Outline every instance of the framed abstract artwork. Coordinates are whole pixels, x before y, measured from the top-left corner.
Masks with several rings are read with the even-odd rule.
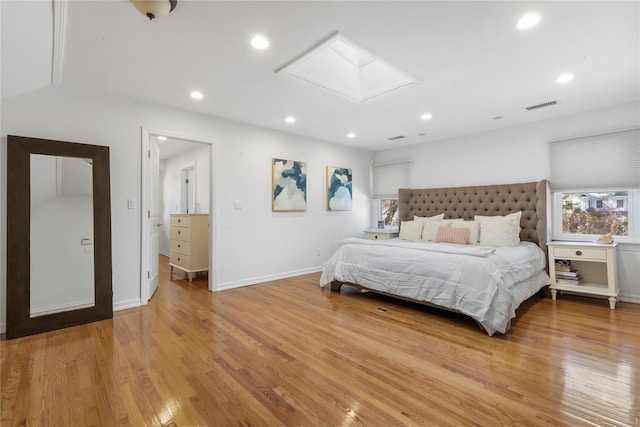
[[[327,198],[327,211],[352,211],[352,170],[347,168],[343,168],[328,166],[326,168]]]
[[[305,211],[307,206],[307,198],[306,175],[307,173],[306,162],[273,158],[272,161],[272,211],[277,212],[286,212]]]

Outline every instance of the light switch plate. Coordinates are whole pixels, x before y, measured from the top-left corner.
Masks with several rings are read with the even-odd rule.
[[[127,201],[127,208],[130,210],[134,210],[136,207],[136,200],[133,198],[128,198]]]

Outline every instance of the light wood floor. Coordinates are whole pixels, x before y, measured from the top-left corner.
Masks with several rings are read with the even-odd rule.
[[[511,334],[489,337],[470,320],[456,314],[354,292],[345,287],[340,295],[318,287],[319,273],[217,293],[208,293],[205,279],[169,281],[167,262],[163,257],[160,287],[148,306],[116,312],[112,320],[1,342],[1,425],[90,426],[258,426],[531,425],[640,425],[640,305],[620,303],[615,311],[609,310],[607,301],[564,296],[557,301],[534,296],[518,310]]]

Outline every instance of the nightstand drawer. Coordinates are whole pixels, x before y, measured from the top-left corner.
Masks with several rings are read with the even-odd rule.
[[[399,233],[397,232],[393,232],[382,230],[365,230],[364,235],[365,233],[365,239],[374,240],[381,240],[394,238],[398,237]]]
[[[553,250],[553,254],[555,258],[566,259],[583,259],[596,260],[607,261],[607,251],[604,249],[581,248],[561,247],[554,247]]]

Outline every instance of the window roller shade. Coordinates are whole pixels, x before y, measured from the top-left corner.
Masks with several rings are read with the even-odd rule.
[[[410,171],[411,161],[374,165],[373,170],[373,198],[398,198],[398,188],[410,188]]]
[[[549,142],[550,168],[550,186],[555,191],[581,189],[635,189],[640,188],[640,129],[629,130],[577,138],[553,141]]]

